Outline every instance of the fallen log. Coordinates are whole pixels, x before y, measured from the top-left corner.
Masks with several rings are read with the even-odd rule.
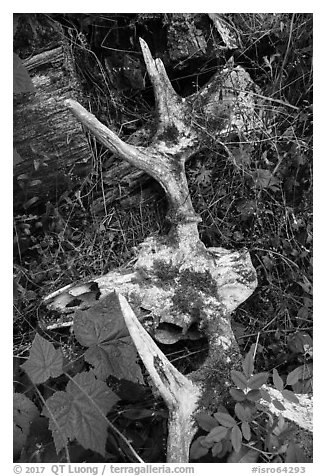
[[[170,206],[168,216],[171,228],[167,236],[149,237],[140,245],[137,260],[132,269],[117,270],[83,283],[69,285],[47,296],[44,300],[48,310],[64,316],[56,323],[44,321],[39,323],[48,329],[72,324],[84,309],[91,313],[93,304],[98,311],[108,295],[114,291],[118,294],[121,309],[128,329],[143,362],[169,409],[169,430],[167,446],[167,462],[189,462],[189,447],[197,429],[195,415],[199,412],[211,413],[221,404],[228,401],[232,370],[240,369],[241,355],[231,325],[231,313],[252,294],[257,285],[256,273],[247,250],[232,251],[221,248],[206,248],[199,238],[198,227],[200,220],[192,205],[185,173],[185,161],[206,143],[208,130],[210,138],[215,140],[237,119],[236,107],[247,106],[250,121],[250,96],[236,80],[240,70],[229,68],[214,76],[209,83],[197,93],[187,98],[180,98],[173,89],[161,60],[154,60],[145,42],[140,39],[147,70],[154,88],[158,117],[157,131],[148,147],[135,146],[124,142],[74,100],[68,100],[64,103],[80,121],[105,146],[117,155],[156,179],[164,189]],[[209,349],[207,358],[201,367],[186,377],[174,368],[154,343],[153,338],[162,342],[167,339],[174,342],[186,336],[194,328],[207,338]],[[286,416],[305,428],[311,430],[311,409],[307,401],[291,406]],[[306,411],[306,419],[301,418],[302,411]]]
[[[58,24],[48,23],[41,25],[36,22],[35,27],[35,34],[43,38],[45,30],[52,41],[47,50],[39,52],[21,61],[31,79],[34,92],[14,93],[14,125],[13,134],[14,148],[19,153],[14,156],[14,208],[18,210],[23,207],[27,209],[34,205],[45,203],[52,200],[71,188],[90,172],[92,165],[92,152],[86,136],[80,123],[69,113],[64,105],[64,100],[68,98],[82,99],[80,92],[81,86],[76,74],[72,52]],[[16,35],[20,35],[20,31],[28,22],[28,16],[22,14]]]

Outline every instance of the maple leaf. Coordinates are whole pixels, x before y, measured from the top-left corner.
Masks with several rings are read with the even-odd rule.
[[[75,376],[74,380],[68,383],[65,392],[61,391],[56,393],[46,401],[46,405],[43,410],[43,415],[49,418],[49,427],[52,433],[57,453],[70,441],[76,439],[84,448],[92,450],[99,453],[103,456],[105,455],[105,446],[107,435],[107,421],[105,417],[108,412],[119,399],[115,393],[107,387],[105,383],[96,379],[93,372],[84,372]]]
[[[140,367],[137,362],[137,351],[130,337],[121,312],[120,305],[115,293],[112,293],[88,310],[81,311],[77,311],[74,321],[74,331],[76,339],[84,346],[88,347],[84,357],[85,360],[94,366],[94,374],[103,381],[110,375],[123,379],[138,383],[143,383],[143,379]]]
[[[74,404],[70,396],[65,391],[58,391],[46,401],[46,405],[43,410],[42,414],[49,418],[49,428],[52,432],[52,435],[57,453],[67,445],[68,441],[75,439],[75,432],[74,423],[75,417],[72,404]]]
[[[49,342],[38,334],[36,334],[31,347],[29,359],[20,367],[26,372],[33,383],[38,384],[43,383],[50,377],[56,378],[63,373],[63,356],[60,349],[55,349],[52,343]]]

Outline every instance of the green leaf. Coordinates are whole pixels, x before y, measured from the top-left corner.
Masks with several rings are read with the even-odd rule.
[[[287,450],[285,459],[285,463],[305,463],[308,461],[307,460],[303,452],[299,446],[294,443],[289,443]]]
[[[242,373],[238,371],[234,370],[232,370],[231,373],[231,377],[235,385],[239,388],[243,390],[247,388],[248,384],[248,382],[246,376]]]
[[[246,396],[247,400],[254,402],[260,400],[261,396],[260,390],[256,389],[254,390],[250,390],[247,394]]]
[[[271,403],[272,400],[270,395],[266,390],[261,388],[260,390],[259,388],[260,395],[262,399],[270,403]]]
[[[201,442],[205,437],[206,436],[201,436],[194,440],[190,448],[190,459],[192,460],[196,460],[207,454],[209,450],[210,449],[202,446]]]
[[[214,412],[214,417],[219,423],[225,427],[230,428],[236,425],[237,424],[233,417],[230,415],[226,413],[222,412],[216,412],[215,414]]]
[[[39,411],[32,401],[24,395],[19,393],[14,393],[13,398],[13,447],[14,457],[19,457],[22,449],[26,442],[29,432],[32,421],[39,415]]]
[[[285,420],[282,414],[280,414],[277,419],[277,424],[273,429],[273,434],[278,437],[287,431],[288,427],[288,425]]]
[[[289,386],[295,385],[298,381],[303,379],[303,366],[300,366],[295,369],[288,374],[286,382],[286,385],[291,385]]]
[[[273,398],[272,403],[274,406],[276,408],[281,411],[284,411],[285,409],[285,408],[281,402],[278,400],[274,399]]]
[[[211,416],[203,412],[201,413],[196,414],[195,418],[200,428],[204,429],[204,430],[209,432],[211,430],[215,427],[218,426],[216,419]]]
[[[254,369],[254,359],[252,350],[250,350],[246,355],[244,360],[242,364],[243,371],[244,373],[248,380],[252,376]]]
[[[303,380],[310,379],[312,379],[313,375],[313,364],[311,363],[301,366],[303,367]]]
[[[13,165],[14,167],[20,163],[24,161],[23,160],[22,158],[16,149],[17,148],[13,148]]]
[[[245,421],[246,419],[246,415],[245,408],[239,403],[238,402],[235,406],[235,413],[237,416],[241,421]]]
[[[248,383],[248,387],[251,389],[258,389],[267,382],[269,375],[268,373],[264,372],[253,375],[249,380]]]
[[[34,92],[35,90],[34,86],[26,68],[17,54],[13,52],[13,90],[14,94],[28,92]]]
[[[241,430],[244,438],[248,441],[250,440],[251,436],[251,429],[249,423],[247,421],[243,421],[241,425]]]
[[[232,451],[232,444],[229,438],[229,436],[227,436],[225,440],[224,438],[221,442],[216,443],[212,448],[212,456],[214,456],[213,453],[213,449],[215,445],[218,445],[218,447],[216,447],[214,453],[217,458],[220,459],[225,458],[223,457],[231,451]]]
[[[248,449],[244,446],[242,446],[239,452],[235,452],[235,451],[231,453],[227,460],[227,463],[253,463],[257,462],[259,456],[259,452],[252,449]]]
[[[70,441],[75,439],[86,449],[90,449],[104,456],[105,452],[106,434],[108,425],[105,416],[108,412],[119,399],[107,386],[104,382],[97,380],[92,372],[84,372],[76,376],[73,381],[69,381],[65,392],[61,391],[56,393],[46,401],[46,405],[43,410],[43,415],[50,419],[49,427],[52,433],[57,453]]]
[[[242,444],[242,433],[238,426],[234,426],[231,431],[231,440],[233,447],[236,452],[239,452],[241,448]]]
[[[281,393],[284,387],[284,384],[282,378],[280,377],[278,372],[277,369],[273,369],[273,381],[274,385],[278,391],[279,390]]]
[[[54,393],[54,395],[48,399],[42,413],[45,417],[49,418],[49,429],[51,430],[57,454],[68,444],[69,440],[73,441],[76,437],[75,428],[76,411],[73,411],[73,399],[65,391],[59,391]]]
[[[245,415],[245,420],[248,422],[252,421],[253,418],[255,414],[255,408],[251,408],[250,406],[246,406],[244,407]]]
[[[119,302],[116,294],[113,292],[97,303],[89,310],[77,311],[74,320],[74,331],[76,338],[82,346],[89,347],[100,342],[114,342],[129,336],[128,330],[125,324],[123,316],[121,312]]]
[[[245,422],[251,421],[253,416],[253,412],[249,405],[242,405],[237,403],[235,406],[235,412],[238,417],[241,421],[247,421]]]
[[[120,309],[120,305],[117,297],[115,293],[111,293],[100,302],[92,306],[89,310],[77,311],[74,320],[74,332],[77,340],[84,346],[88,347],[84,357],[87,362],[93,365],[96,376],[102,380],[105,380],[110,374],[120,379],[125,379],[137,383],[144,383],[140,367],[137,362],[138,354],[130,336]]]
[[[308,379],[308,380],[299,381],[299,382],[293,385],[293,391],[298,394],[307,394],[312,393],[313,389],[312,384],[312,379]]]
[[[245,400],[246,398],[246,394],[241,390],[237,388],[231,388],[229,391],[230,394],[234,400],[240,402]]]
[[[290,391],[291,390],[284,389],[282,392],[283,397],[290,402],[297,404],[299,403],[299,399],[297,397],[294,392]]]
[[[228,430],[229,429],[223,426],[217,426],[214,428],[206,435],[205,440],[206,441],[209,443],[213,443],[220,442],[227,434]]]
[[[31,347],[29,358],[21,367],[28,375],[34,384],[44,383],[50,377],[56,378],[63,373],[63,357],[61,349],[56,350],[53,345],[38,334],[36,334]]]
[[[101,343],[97,346],[91,346],[86,352],[83,359],[94,366],[94,374],[100,379],[104,381],[110,375],[116,376],[116,378],[129,380],[129,381],[142,384],[144,383],[141,370],[137,362],[138,355],[135,347],[130,337],[118,340],[120,341],[114,345],[107,343]]]
[[[220,440],[220,442],[215,443],[212,448],[211,451],[213,457],[217,457],[217,459],[222,452],[223,450],[223,444]]]

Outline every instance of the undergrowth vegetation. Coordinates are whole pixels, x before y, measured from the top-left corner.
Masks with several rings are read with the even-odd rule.
[[[229,14],[224,16],[239,40],[241,48],[233,53],[235,63],[244,66],[259,87],[257,114],[261,128],[242,136],[235,135],[225,138],[189,160],[186,171],[195,210],[201,215],[200,236],[206,246],[249,250],[258,278],[258,289],[233,315],[233,329],[245,358],[248,380],[252,378],[254,357],[255,374],[267,373],[265,377],[248,390],[258,390],[270,377],[277,389],[287,385],[289,400],[292,394],[312,392],[312,42],[312,14]],[[109,382],[109,387],[94,389],[90,368],[80,339],[66,330],[37,334],[41,298],[64,285],[105,273],[114,268],[131,266],[135,259],[137,246],[150,234],[165,232],[168,228],[165,218],[166,205],[163,191],[150,180],[130,193],[125,184],[109,182],[107,173],[115,159],[90,138],[93,154],[92,170],[82,183],[60,196],[56,201],[14,211],[14,371],[16,408],[25,408],[26,422],[17,421],[19,440],[15,457],[25,462],[82,461],[137,461],[128,441],[143,461],[165,461],[166,416],[165,406],[149,386],[126,380]],[[122,138],[144,146],[156,124],[151,87],[142,69],[137,66],[132,78],[117,76],[109,78],[101,48],[105,43],[105,27],[128,32],[134,43],[146,29],[147,15],[53,15],[54,20],[61,23],[73,49],[77,70],[92,112]],[[247,399],[244,386],[234,376],[233,406],[198,418],[201,433],[190,454],[195,461],[240,462],[246,453],[248,462],[298,462],[301,457],[297,447],[288,444],[289,428],[281,417],[273,419],[260,412],[256,398]],[[89,400],[96,403],[96,413],[105,413],[107,422],[102,429],[102,436],[109,427],[107,439],[101,440],[101,451],[97,451],[89,435],[82,439],[68,427],[67,436],[76,443],[59,442],[50,405],[44,404],[55,395],[77,391],[84,393],[91,387],[90,398],[83,400],[80,408],[89,410]],[[194,369],[194,364],[204,353],[203,342],[184,342],[163,348],[167,356],[181,371],[187,373]],[[182,73],[187,79],[188,95],[195,90],[203,76],[216,73],[208,61],[197,70]],[[49,371],[38,382],[26,361],[32,358],[32,341]],[[181,95],[183,83],[175,74],[172,83]],[[101,392],[112,395],[105,405],[101,406]],[[167,17],[163,13],[157,20],[163,29]],[[116,200],[107,201],[113,190]],[[62,348],[64,360],[55,352]]]

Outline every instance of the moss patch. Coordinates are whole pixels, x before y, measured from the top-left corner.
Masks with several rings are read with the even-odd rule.
[[[209,272],[210,271],[200,272],[191,271],[187,269],[180,272],[180,285],[184,288],[192,288],[197,291],[201,291],[207,294],[214,295],[217,293],[217,287],[215,282]]]
[[[164,261],[158,261],[154,262],[154,270],[156,278],[162,283],[159,284],[167,284],[176,288],[172,300],[174,307],[183,313],[187,313],[196,319],[196,320],[200,318],[201,312],[205,305],[205,304],[202,294],[216,296],[217,294],[217,287],[215,282],[208,271],[202,272],[197,272],[187,269],[180,271],[178,267],[168,264]]]

